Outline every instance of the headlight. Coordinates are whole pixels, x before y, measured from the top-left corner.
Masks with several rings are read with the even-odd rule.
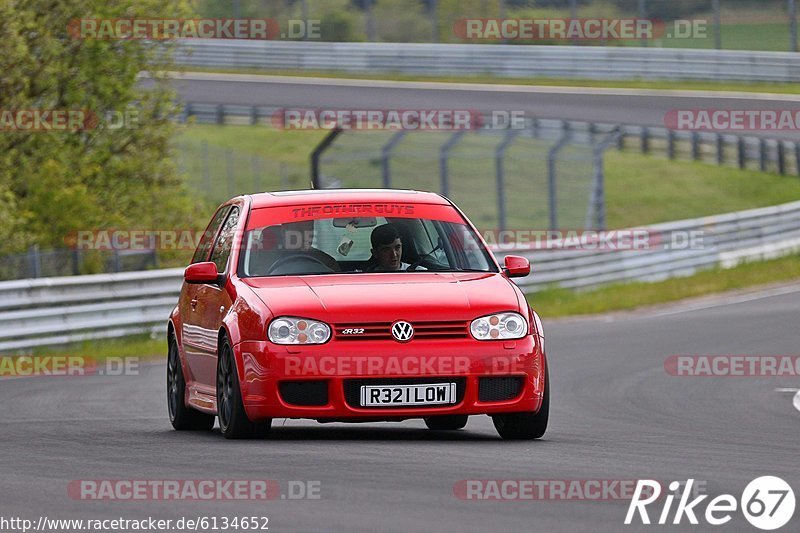
[[[268,337],[270,341],[276,344],[288,345],[293,344],[322,344],[329,340],[331,333],[330,327],[325,323],[313,320],[303,318],[287,317],[280,317],[273,320],[269,326],[268,331]]]
[[[518,339],[527,335],[528,329],[528,324],[524,317],[517,313],[511,312],[509,313],[499,313],[478,318],[472,321],[470,328],[471,333],[474,338],[478,340],[497,340]]]

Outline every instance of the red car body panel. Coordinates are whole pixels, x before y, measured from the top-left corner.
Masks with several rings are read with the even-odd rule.
[[[233,348],[245,412],[252,421],[278,417],[344,420],[400,419],[453,414],[491,414],[538,411],[543,401],[546,359],[541,323],[520,291],[491,257],[498,272],[452,272],[374,273],[281,276],[240,278],[237,272],[242,233],[267,221],[279,211],[284,218],[289,211],[306,218],[331,217],[329,206],[413,206],[411,217],[439,212],[439,216],[475,227],[448,200],[432,193],[389,191],[316,191],[236,197],[219,208],[237,205],[241,213],[222,285],[184,283],[178,304],[170,316],[169,331],[175,335],[186,382],[186,404],[205,413],[216,414],[216,380],[217,350],[223,334],[229,338]],[[464,322],[467,330],[457,338],[415,338],[404,344],[391,339],[353,340],[332,332],[330,341],[319,345],[278,345],[267,340],[266,331],[272,319],[279,316],[297,316],[326,322],[335,333],[338,324],[389,323],[402,319],[413,324],[433,322]],[[388,380],[411,377],[454,378],[464,381],[464,394],[455,405],[362,408],[347,402],[344,380],[384,378]],[[518,340],[477,341],[469,333],[469,322],[483,315],[511,311],[520,313],[529,321],[529,334]],[[285,402],[279,391],[279,383],[306,380],[328,382],[328,404],[302,407]],[[513,399],[487,402],[479,400],[479,377],[523,377],[522,391]],[[433,358],[439,362],[431,367],[421,363],[414,374],[391,372],[391,361],[429,361]],[[353,360],[370,360],[371,367],[343,366],[335,363],[344,357]]]

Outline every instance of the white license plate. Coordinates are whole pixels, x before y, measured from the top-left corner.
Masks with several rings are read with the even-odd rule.
[[[406,406],[456,404],[456,383],[441,383],[437,384],[390,385],[362,386],[360,390],[361,406],[367,407],[376,406]]]

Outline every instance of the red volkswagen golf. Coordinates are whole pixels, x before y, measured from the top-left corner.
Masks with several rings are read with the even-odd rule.
[[[536,439],[546,432],[549,410],[549,382],[541,322],[511,278],[528,276],[530,269],[527,259],[508,255],[501,268],[468,218],[447,199],[434,193],[393,190],[320,190],[269,193],[237,197],[223,204],[214,215],[188,267],[178,304],[169,318],[167,384],[169,416],[175,430],[212,429],[216,415],[223,436],[233,438],[267,434],[273,418],[306,418],[321,421],[396,421],[421,417],[431,430],[463,429],[470,415],[490,415],[499,434],[505,439]]]

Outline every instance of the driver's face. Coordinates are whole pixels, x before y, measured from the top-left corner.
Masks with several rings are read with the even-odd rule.
[[[402,241],[397,237],[391,244],[381,245],[376,249],[373,252],[380,267],[385,270],[400,270],[401,266],[402,248]]]

